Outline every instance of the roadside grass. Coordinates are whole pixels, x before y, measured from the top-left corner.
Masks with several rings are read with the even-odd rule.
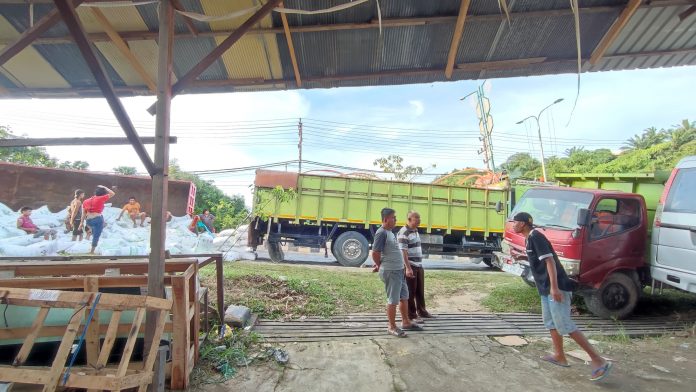
[[[328,317],[341,314],[373,312],[383,311],[385,300],[384,287],[377,274],[371,273],[369,269],[356,269],[340,267],[306,266],[243,261],[224,264],[225,303],[244,305],[263,318],[286,319],[308,316]],[[527,286],[518,276],[495,272],[446,271],[425,271],[426,301],[438,300],[446,302],[448,297],[470,293],[487,311],[501,313],[518,312],[541,313],[539,296],[535,288]],[[665,289],[663,295],[650,296],[648,288],[636,310],[636,315],[667,315],[679,312],[694,316],[696,312],[696,295]],[[211,290],[210,299],[215,300],[214,268],[210,266],[201,270],[201,282]],[[581,313],[587,313],[582,297],[577,295],[573,297],[573,306]]]

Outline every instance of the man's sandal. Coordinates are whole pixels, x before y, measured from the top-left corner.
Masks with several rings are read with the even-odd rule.
[[[392,329],[388,329],[388,334],[393,335],[393,336],[402,338],[407,336],[405,332],[401,329],[399,328],[397,328],[393,330]]]
[[[593,381],[597,381],[601,380],[606,377],[609,373],[613,365],[612,362],[606,361],[605,364],[593,370],[591,374],[590,380]]]

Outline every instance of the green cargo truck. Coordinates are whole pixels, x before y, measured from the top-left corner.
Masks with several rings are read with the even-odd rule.
[[[477,257],[481,257],[486,264],[490,265],[493,250],[499,250],[507,213],[500,207],[507,205],[509,192],[505,189],[489,189],[391,181],[374,179],[316,175],[263,170],[257,170],[255,179],[254,208],[256,215],[249,229],[249,245],[254,249],[264,242],[273,261],[280,262],[284,257],[281,245],[290,244],[297,246],[322,247],[328,252],[329,248],[340,263],[347,266],[360,266],[367,259],[373,235],[381,223],[380,210],[389,206],[397,211],[397,227],[404,225],[408,210],[416,210],[421,216],[421,236],[425,253]],[[291,200],[279,201],[272,190],[277,187],[296,190],[295,196]]]

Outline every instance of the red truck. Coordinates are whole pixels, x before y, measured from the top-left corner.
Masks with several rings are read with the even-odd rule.
[[[582,295],[589,310],[600,318],[627,318],[633,311],[642,292],[642,288],[651,282],[650,265],[648,261],[649,247],[649,231],[652,226],[654,214],[668,174],[658,174],[606,175],[578,175],[558,176],[564,182],[575,187],[538,187],[527,190],[514,207],[510,216],[523,210],[534,216],[534,222],[550,241],[567,273],[579,283],[578,294]],[[512,231],[512,222],[507,222],[500,252],[495,252],[493,264],[505,271],[521,276],[528,284],[535,286],[526,257],[524,237]]]

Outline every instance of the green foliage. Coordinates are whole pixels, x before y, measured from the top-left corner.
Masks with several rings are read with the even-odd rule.
[[[648,128],[640,135],[635,135],[628,139],[622,153],[615,155],[608,149],[586,150],[583,146],[570,148],[565,151],[565,157],[559,157],[553,156],[545,160],[548,178],[553,180],[555,173],[574,173],[607,172],[611,173],[640,172],[653,172],[659,170],[670,170],[685,156],[696,155],[696,123],[685,119],[671,129],[658,131],[655,127]],[[511,156],[500,168],[507,170],[511,179],[535,179],[541,177],[541,166],[540,162],[527,153],[518,153]]]
[[[393,174],[394,178],[399,181],[410,181],[416,176],[424,173],[424,169],[422,167],[413,165],[405,166],[403,164],[403,158],[398,155],[389,155],[389,156],[376,159],[373,163],[373,165],[378,167],[384,171],[384,172]],[[432,164],[431,167],[435,168],[436,164]]]
[[[190,173],[181,170],[176,160],[171,160],[169,170],[169,178],[173,180],[179,180],[190,181],[194,183],[197,190],[196,194],[195,213],[202,213],[203,209],[208,209],[216,218],[214,225],[217,230],[235,227],[241,223],[245,218],[249,214],[244,202],[244,197],[240,195],[228,196],[211,181],[204,180],[197,175]]]
[[[43,147],[9,147],[5,148],[0,148],[0,161],[29,165],[55,168],[81,170],[87,170],[89,166],[87,162],[78,160],[73,162],[69,161],[60,162],[59,160],[50,156]],[[16,139],[21,137],[14,134],[8,127],[0,126],[0,139]]]
[[[119,166],[114,168],[113,167],[114,172],[124,175],[134,175],[137,173],[137,169],[135,167],[127,166]]]
[[[260,217],[263,220],[268,220],[275,209],[273,210],[266,208],[268,203],[273,203],[277,206],[293,199],[296,197],[296,192],[293,188],[285,189],[280,186],[276,186],[273,190],[263,190],[271,194],[267,194],[262,198],[263,202],[256,203],[254,208],[253,215]]]

